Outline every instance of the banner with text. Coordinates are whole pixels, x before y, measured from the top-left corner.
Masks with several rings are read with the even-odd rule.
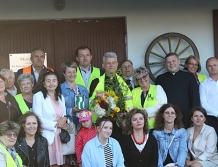
[[[17,72],[19,68],[20,69],[31,65],[32,63],[30,59],[31,53],[17,53],[15,54],[9,54],[9,62],[10,68],[13,72]],[[47,55],[45,52],[45,58],[44,65],[47,66]]]

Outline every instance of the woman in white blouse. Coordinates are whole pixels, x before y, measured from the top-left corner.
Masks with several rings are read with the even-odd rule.
[[[37,114],[40,119],[42,123],[42,129],[43,127],[42,135],[47,139],[48,143],[48,149],[49,153],[50,165],[52,167],[57,167],[65,164],[64,159],[62,152],[62,147],[60,139],[59,134],[61,131],[61,129],[67,129],[66,121],[67,121],[66,117],[63,116],[66,115],[66,110],[64,97],[61,94],[61,92],[57,74],[50,71],[49,71],[43,74],[42,81],[41,91],[40,91],[34,95],[33,100],[33,112]]]
[[[196,107],[191,110],[191,120],[193,123],[193,127],[187,129],[188,141],[188,146],[189,152],[186,161],[186,165],[192,167],[218,167],[218,156],[216,144],[217,142],[217,136],[215,131],[214,128],[207,125],[205,123],[207,115],[205,109],[201,107]]]

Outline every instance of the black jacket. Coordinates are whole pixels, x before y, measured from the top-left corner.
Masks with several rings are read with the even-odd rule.
[[[0,107],[1,111],[0,118],[0,123],[4,121],[8,120],[12,121],[17,122],[18,119],[22,114],[20,110],[17,102],[13,96],[9,93],[6,90],[5,93],[5,97],[6,103],[5,103],[1,101],[0,102]]]
[[[50,167],[49,159],[48,148],[47,140],[43,137],[38,137],[36,138],[37,144],[37,163],[38,167]],[[15,146],[17,152],[21,158],[23,162],[24,165],[28,164],[28,167],[29,167],[30,162],[28,152],[28,148],[27,144],[25,140],[25,138],[18,138],[16,143]]]

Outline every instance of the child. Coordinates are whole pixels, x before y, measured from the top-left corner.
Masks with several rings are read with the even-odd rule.
[[[76,141],[75,145],[77,160],[79,164],[79,167],[83,166],[82,165],[81,155],[84,147],[87,142],[91,139],[95,137],[97,133],[96,129],[92,122],[92,113],[88,110],[82,110],[78,115],[79,121],[81,125],[81,128],[78,133],[76,137]]]

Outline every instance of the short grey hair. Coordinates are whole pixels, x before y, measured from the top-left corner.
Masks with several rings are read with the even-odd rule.
[[[33,75],[29,74],[23,74],[19,75],[19,76],[17,80],[18,85],[21,86],[21,82],[25,79],[29,79],[33,85],[34,83],[34,79]]]
[[[104,64],[105,60],[107,57],[112,58],[116,58],[117,61],[117,54],[114,52],[106,52],[103,57],[103,62]]]
[[[15,78],[14,72],[12,70],[8,69],[4,69],[6,68],[2,69],[0,72],[0,75],[4,75],[6,73],[11,73],[12,77]]]
[[[19,134],[20,128],[19,124],[16,123],[12,121],[5,121],[1,123],[0,124],[0,136],[6,135],[7,133],[12,131],[17,134]]]
[[[144,75],[148,75],[149,74],[149,70],[145,67],[140,67],[138,68],[137,68],[134,70],[133,77],[134,84],[137,86],[139,85],[138,82],[137,78],[138,80],[142,74]]]
[[[43,49],[39,47],[40,48],[34,48],[31,52],[31,58],[33,55],[34,51],[43,51],[45,56],[45,53]]]

